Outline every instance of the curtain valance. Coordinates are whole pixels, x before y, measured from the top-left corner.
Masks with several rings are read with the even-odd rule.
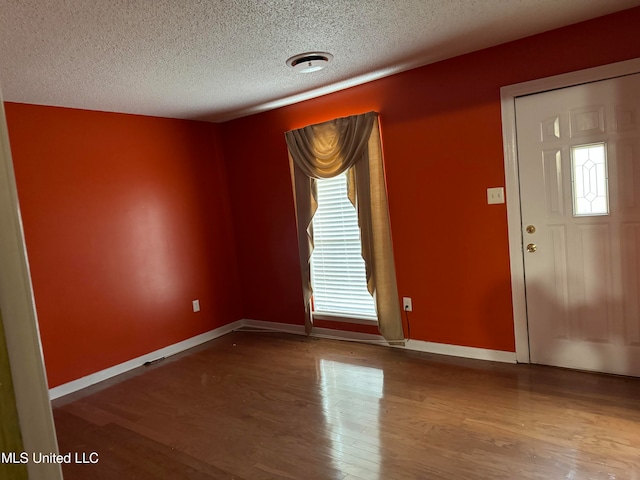
[[[363,114],[339,119],[290,131],[285,134],[289,151],[299,169],[307,176],[313,178],[331,178],[340,174],[354,165],[367,151],[369,138],[376,116],[375,111]]]

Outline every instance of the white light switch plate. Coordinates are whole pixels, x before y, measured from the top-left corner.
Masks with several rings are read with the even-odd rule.
[[[501,204],[505,203],[504,196],[504,187],[497,187],[493,188],[487,188],[487,204]]]
[[[200,305],[199,300],[193,300],[192,302],[193,312],[199,312],[200,310]]]

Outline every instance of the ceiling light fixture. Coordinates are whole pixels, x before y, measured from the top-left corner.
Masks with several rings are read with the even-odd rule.
[[[333,55],[326,52],[311,52],[307,53],[299,54],[288,59],[285,63],[299,73],[311,73],[322,69],[333,59]]]

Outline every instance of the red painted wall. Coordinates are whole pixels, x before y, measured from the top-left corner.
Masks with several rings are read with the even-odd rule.
[[[634,9],[430,65],[309,101],[222,124],[224,152],[228,169],[239,257],[240,279],[243,289],[243,318],[303,324],[303,309],[291,187],[284,131],[334,118],[374,110],[380,114],[394,248],[400,296],[413,296],[414,311],[410,315],[412,337],[420,340],[513,351],[514,342],[505,205],[486,205],[486,188],[504,185],[499,87],[640,56],[638,36],[640,8]]]
[[[220,151],[219,126],[208,123],[8,103],[6,107],[10,138],[47,371],[51,387],[85,376],[239,319],[241,314],[235,249],[228,199],[226,175]],[[202,312],[192,314],[191,299],[200,299]]]

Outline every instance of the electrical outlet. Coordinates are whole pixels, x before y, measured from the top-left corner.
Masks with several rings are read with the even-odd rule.
[[[501,204],[505,203],[504,196],[504,187],[497,187],[493,188],[487,188],[487,204]]]
[[[193,299],[192,304],[193,312],[199,312],[200,310],[200,304],[198,299],[194,300]]]
[[[403,297],[403,309],[406,311],[411,312],[412,310],[412,298],[408,297]]]

